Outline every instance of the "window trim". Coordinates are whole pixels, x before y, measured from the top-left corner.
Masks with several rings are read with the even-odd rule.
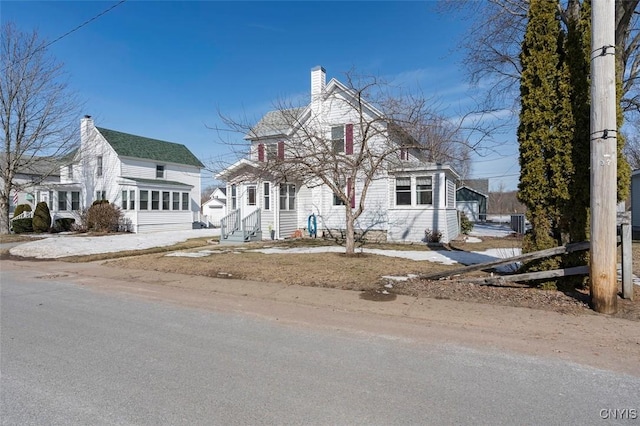
[[[166,170],[165,169],[165,165],[157,164],[156,165],[156,179],[164,179]]]

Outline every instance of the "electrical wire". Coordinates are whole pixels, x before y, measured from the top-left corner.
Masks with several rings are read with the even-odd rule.
[[[119,2],[113,5],[91,18],[85,21],[79,25],[63,34],[52,41],[34,49],[29,55],[25,57],[15,61],[11,64],[6,66],[3,71],[5,71],[11,67],[21,62],[29,59],[33,56],[38,52],[45,49],[73,33],[104,15],[122,4],[128,0],[120,0]]]

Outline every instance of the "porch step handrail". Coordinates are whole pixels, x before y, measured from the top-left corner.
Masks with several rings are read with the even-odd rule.
[[[221,240],[226,239],[232,234],[236,231],[240,230],[241,222],[240,211],[241,210],[237,209],[232,211],[221,219],[221,233],[220,238]]]
[[[13,222],[14,220],[23,219],[33,218],[33,212],[31,211],[23,211],[21,214],[10,219],[10,222]]]
[[[247,216],[242,219],[242,224],[243,236],[245,241],[252,236],[255,236],[261,229],[261,210],[262,209],[258,208]]]

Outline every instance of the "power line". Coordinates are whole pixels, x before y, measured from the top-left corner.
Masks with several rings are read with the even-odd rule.
[[[45,49],[62,39],[90,23],[104,15],[122,4],[128,0],[121,0],[115,4],[91,18],[69,31],[52,41],[40,48],[35,50]]]
[[[128,0],[121,0],[115,4],[70,30],[48,43],[44,44],[30,52],[28,56],[15,61],[11,64],[6,66],[3,71],[5,71],[16,64],[29,59],[38,52],[47,48],[57,42],[92,22],[114,9],[122,4]]]

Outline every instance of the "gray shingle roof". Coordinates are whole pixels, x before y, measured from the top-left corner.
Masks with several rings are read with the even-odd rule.
[[[276,136],[285,135],[291,128],[295,124],[297,119],[304,108],[294,108],[290,109],[276,110],[267,112],[251,130],[246,137],[248,139],[261,138],[271,136]]]
[[[125,133],[98,127],[96,128],[113,148],[119,156],[122,156],[188,165],[203,168],[204,166],[191,152],[187,147],[181,144],[164,141]]]

